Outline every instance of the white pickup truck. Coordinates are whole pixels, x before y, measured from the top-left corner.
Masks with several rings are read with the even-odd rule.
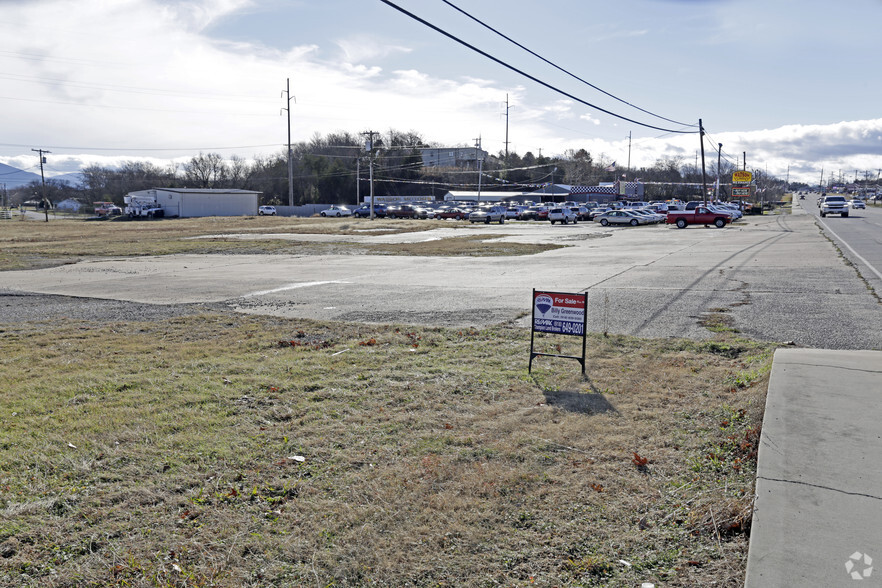
[[[849,210],[848,203],[844,196],[831,195],[823,198],[823,200],[820,205],[820,213],[821,217],[826,217],[827,214],[839,214],[843,217],[849,217]]]

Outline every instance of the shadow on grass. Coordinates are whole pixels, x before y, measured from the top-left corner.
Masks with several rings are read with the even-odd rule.
[[[610,412],[618,412],[602,393],[586,393],[577,391],[565,390],[545,390],[543,393],[548,405],[572,412],[588,414],[600,414]]]

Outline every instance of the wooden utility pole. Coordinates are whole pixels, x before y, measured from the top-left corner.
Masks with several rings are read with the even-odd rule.
[[[476,168],[478,172],[477,202],[480,202],[481,196],[482,174],[482,170],[483,158],[481,155],[481,136],[475,139],[475,148]]]
[[[44,154],[52,153],[50,151],[41,149],[32,149],[33,152],[38,152],[40,160],[41,177],[42,185],[42,202],[44,209],[46,223],[49,219],[48,215],[49,203],[46,193],[46,189],[44,171],[44,167],[45,159]]]
[[[374,206],[374,192],[373,171],[374,135],[379,135],[379,133],[374,131],[368,131],[361,134],[368,137],[365,145],[365,149],[368,153],[369,161],[369,171],[370,193],[370,217],[372,221],[375,217]]]
[[[509,164],[509,112],[510,108],[509,101],[509,96],[510,95],[506,94],[506,99],[505,106],[506,104],[505,115],[506,120],[505,131],[505,168],[507,171]]]
[[[293,157],[291,143],[291,126],[290,103],[292,99],[296,101],[296,97],[292,97],[290,94],[290,77],[287,80],[287,88],[284,93],[287,97],[286,106],[283,110],[287,111],[287,134],[288,138],[287,145],[288,171],[288,186],[289,206],[294,207],[293,186]]]
[[[705,154],[704,149],[703,140],[705,133],[702,124],[702,119],[699,119],[700,139],[701,148],[702,174],[703,198],[705,206],[707,205],[707,187],[706,182],[705,159]]]

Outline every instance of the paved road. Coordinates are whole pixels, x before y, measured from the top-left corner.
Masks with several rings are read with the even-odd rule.
[[[809,196],[804,200],[798,201],[805,212],[814,216],[826,234],[830,236],[841,248],[844,255],[853,263],[872,285],[877,292],[882,296],[882,208],[872,206],[865,209],[851,209],[848,217],[830,216],[821,219],[815,197]]]
[[[52,294],[153,304],[214,303],[240,312],[324,319],[466,326],[528,320],[532,288],[569,292],[588,292],[588,329],[644,336],[674,336],[701,339],[713,336],[701,323],[714,312],[747,336],[774,341],[792,341],[801,346],[847,349],[882,349],[882,314],[877,299],[855,269],[844,263],[809,214],[755,217],[725,229],[693,227],[682,230],[667,226],[606,229],[592,223],[566,226],[528,223],[452,228],[400,237],[358,237],[360,241],[400,239],[431,239],[486,232],[489,239],[562,243],[570,247],[524,257],[440,258],[396,256],[337,255],[320,256],[250,255],[177,256],[97,260],[36,271],[3,272],[0,276],[0,291]]]

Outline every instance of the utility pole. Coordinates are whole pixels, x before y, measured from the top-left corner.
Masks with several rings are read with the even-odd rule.
[[[720,184],[721,180],[721,153],[723,144],[718,142],[718,158],[717,173],[716,192],[715,199],[720,201],[720,196],[721,188]]]
[[[746,152],[747,151],[743,152],[743,171],[746,171]]]
[[[374,142],[373,137],[376,133],[379,137],[379,133],[374,131],[368,131],[361,134],[368,137],[368,138],[365,144],[365,149],[368,153],[369,161],[369,171],[370,193],[370,217],[372,221],[375,218],[374,205],[374,193],[373,170],[373,156]]]
[[[629,131],[629,139],[628,158],[627,169],[625,178],[627,182],[627,180],[630,175],[631,152],[631,145],[632,133],[633,132]]]
[[[42,185],[42,200],[45,216],[45,222],[48,222],[49,218],[48,216],[49,202],[46,193],[44,170],[43,164],[45,163],[46,159],[44,154],[52,153],[50,151],[41,149],[30,149],[35,152],[38,152],[40,160],[41,177]]]
[[[702,124],[702,119],[699,119],[700,139],[701,152],[702,170],[703,199],[706,207],[707,204],[707,188],[706,183],[705,160],[705,154],[704,149],[703,140],[705,133]]]
[[[506,104],[505,113],[506,122],[505,129],[505,168],[507,171],[509,164],[509,112],[510,108],[509,101],[509,96],[510,95],[506,94],[506,99],[505,106]]]
[[[356,207],[360,206],[360,161],[361,159],[359,155],[356,155],[356,162],[357,166],[356,177]]]
[[[481,139],[480,135],[476,140],[475,146],[476,168],[478,171],[478,178],[477,201],[480,202],[481,200],[482,171],[483,159],[480,152],[481,150]]]
[[[291,124],[290,103],[292,99],[296,102],[296,97],[292,97],[290,94],[290,78],[287,78],[287,87],[283,94],[287,95],[286,106],[283,110],[287,111],[287,135],[288,139],[287,144],[288,172],[288,188],[289,206],[294,207],[293,184],[293,157],[291,143]]]

